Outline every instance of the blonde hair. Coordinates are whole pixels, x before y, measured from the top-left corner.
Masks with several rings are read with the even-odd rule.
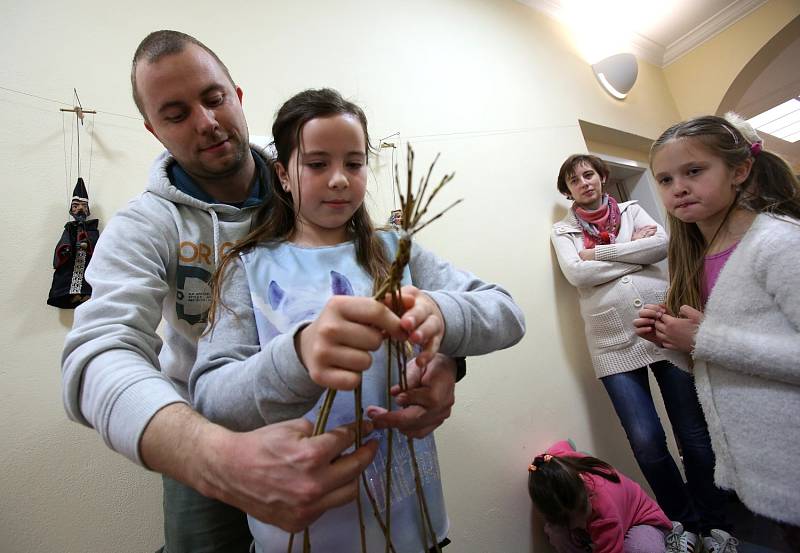
[[[729,214],[737,207],[757,213],[768,213],[790,216],[800,220],[800,186],[796,177],[786,162],[776,154],[763,149],[763,142],[754,129],[737,114],[728,113],[725,118],[714,116],[697,117],[674,125],[665,131],[653,144],[650,151],[650,164],[652,169],[654,155],[667,143],[684,138],[692,138],[732,169],[752,158],[753,164],[748,175],[739,187],[736,197],[717,232],[721,230],[727,222]],[[685,223],[668,213],[670,236],[668,255],[670,282],[666,303],[670,312],[677,313],[683,304],[702,310],[701,283],[705,255],[709,247],[695,223]]]

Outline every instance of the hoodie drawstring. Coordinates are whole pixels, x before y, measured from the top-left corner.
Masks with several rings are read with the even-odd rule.
[[[213,241],[214,263],[214,268],[218,267],[219,261],[218,257],[220,244],[219,243],[220,239],[219,222],[218,216],[216,212],[213,208],[208,208],[207,210],[211,215],[213,231]]]

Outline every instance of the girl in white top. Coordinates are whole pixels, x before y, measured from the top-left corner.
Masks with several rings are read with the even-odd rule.
[[[679,123],[664,132],[651,149],[651,167],[668,214],[671,236],[669,255],[671,282],[665,305],[646,305],[636,323],[638,334],[666,348],[691,354],[699,397],[708,422],[716,458],[716,484],[735,491],[745,505],[755,512],[787,524],[796,546],[800,521],[800,297],[800,189],[796,176],[782,159],[766,150],[752,127],[733,114],[724,117],[706,116]]]

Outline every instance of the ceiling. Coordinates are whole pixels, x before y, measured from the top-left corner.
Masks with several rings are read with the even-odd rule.
[[[656,65],[663,67],[722,31],[765,3],[766,0],[540,0],[516,0],[521,3],[542,12],[568,26],[575,23],[577,19],[586,18],[590,26],[596,27],[601,20],[604,27],[613,26],[615,34],[626,33],[630,52]]]

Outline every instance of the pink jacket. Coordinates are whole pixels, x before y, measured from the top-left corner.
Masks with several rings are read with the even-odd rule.
[[[621,483],[614,483],[600,476],[589,474],[582,475],[586,484],[592,509],[586,529],[594,545],[594,553],[622,553],[625,534],[632,527],[638,525],[650,525],[667,530],[671,529],[671,522],[654,500],[650,498],[638,484],[617,471]],[[568,441],[561,441],[548,448],[547,453],[556,456],[567,456],[584,457],[585,455],[575,451]]]

